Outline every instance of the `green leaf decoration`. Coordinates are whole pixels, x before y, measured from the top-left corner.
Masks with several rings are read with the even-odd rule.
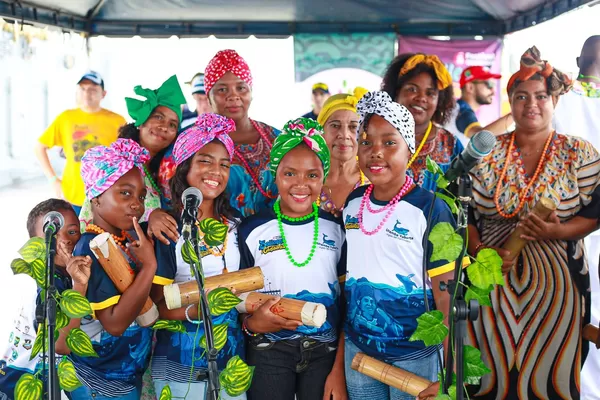
[[[234,397],[239,396],[248,390],[251,384],[255,367],[247,365],[240,357],[236,355],[229,360],[225,368],[221,373],[219,377],[222,388],[224,389],[229,396]]]
[[[471,384],[478,384],[481,377],[491,372],[491,371],[483,362],[481,358],[481,352],[474,347],[469,345],[465,345],[463,350],[464,360],[464,374],[466,383]]]
[[[63,359],[58,366],[58,375],[60,386],[65,391],[69,392],[73,391],[78,388],[82,385],[76,375],[75,369],[73,363],[67,359]]]
[[[159,320],[155,322],[155,323],[152,327],[152,329],[156,330],[165,329],[165,330],[173,332],[186,333],[186,329],[182,322],[183,321],[169,320]]]
[[[428,156],[427,155],[426,161],[426,165],[427,171],[428,171],[433,174],[444,175],[444,173],[440,166],[432,159]]]
[[[45,336],[47,341],[46,331],[47,333],[47,328],[45,324],[41,324],[43,325],[39,325],[38,331],[32,348],[31,353],[29,360],[33,360],[34,358],[38,356],[38,355],[42,349],[43,345],[43,340]]]
[[[21,377],[16,384],[14,392],[14,396],[15,400],[40,400],[42,397],[43,385],[42,381],[38,379],[33,375],[29,373],[24,373]]]
[[[172,393],[170,388],[169,385],[165,385],[161,391],[159,398],[159,400],[171,400],[172,398]]]
[[[223,323],[225,324],[221,324],[213,326],[214,344],[216,350],[220,351],[225,345],[227,341],[227,333],[228,323]],[[206,335],[203,335],[200,340],[200,347],[206,349]]]
[[[35,280],[39,288],[40,287],[44,287],[45,283],[46,273],[46,267],[44,259],[36,259],[30,262],[32,270],[32,276]]]
[[[436,186],[441,189],[444,189],[448,187],[449,186],[449,182],[445,177],[444,175],[439,175],[437,178],[436,182]]]
[[[489,295],[493,289],[493,285],[491,285],[486,289],[482,289],[477,287],[473,285],[468,288],[465,295],[465,300],[467,301],[474,300],[478,301],[479,305],[484,306],[492,306],[491,301]]]
[[[435,400],[455,400],[455,398],[453,398],[446,394],[438,394],[435,398]],[[451,387],[453,387],[452,385]]]
[[[459,210],[455,200],[449,196],[446,195],[438,192],[437,193],[436,191],[435,196],[443,200],[448,205],[450,209],[453,214],[457,215]]]
[[[447,262],[453,262],[459,257],[462,250],[463,240],[461,236],[455,232],[455,230],[451,224],[447,222],[442,222],[435,225],[431,231],[429,236],[429,240],[433,245],[433,250],[430,261],[433,262],[443,260]]]
[[[438,310],[434,310],[423,314],[417,318],[418,325],[417,328],[409,340],[412,341],[418,341],[420,340],[424,342],[425,346],[429,346],[441,344],[448,334],[449,331],[442,321],[444,317],[442,312]]]
[[[64,312],[63,313],[59,307],[56,312],[56,330],[61,329],[65,327],[69,324],[70,320],[70,319]]]
[[[91,341],[88,335],[79,328],[73,328],[70,332],[66,339],[66,343],[70,350],[75,354],[82,357],[98,357],[97,353],[93,348]]]
[[[13,274],[25,274],[31,276],[32,276],[32,268],[25,260],[19,258],[15,259],[11,262],[11,268],[13,272]]]
[[[448,394],[451,400],[456,400],[456,384],[452,384],[448,389]]]
[[[228,312],[242,301],[236,296],[227,288],[218,288],[213,290],[208,294],[207,298],[211,315],[218,316],[224,314]]]
[[[488,289],[489,286],[494,284],[503,285],[504,281],[501,268],[503,263],[502,259],[494,249],[483,249],[477,254],[476,261],[467,268],[467,274],[472,284],[481,289]]]
[[[216,220],[211,218],[207,218],[200,222],[200,230],[204,235],[203,240],[207,246],[216,246],[221,245],[224,241],[227,234],[228,229],[227,225],[223,224]]]
[[[186,240],[183,244],[181,252],[182,252],[182,257],[183,259],[186,264],[194,264],[199,262],[198,257],[195,251],[192,243],[188,240]]]
[[[60,301],[60,308],[68,317],[73,318],[81,318],[87,315],[92,314],[91,306],[88,300],[78,292],[70,289],[71,290],[66,290],[62,293],[62,297]]]
[[[44,260],[46,255],[46,247],[43,239],[38,237],[34,237],[29,239],[18,252],[23,258],[26,262],[30,263],[37,259],[41,259]]]

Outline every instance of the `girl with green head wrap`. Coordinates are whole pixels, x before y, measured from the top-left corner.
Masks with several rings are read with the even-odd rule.
[[[336,356],[335,349],[338,341],[340,277],[345,276],[345,235],[340,220],[318,208],[316,202],[330,167],[330,151],[322,135],[322,128],[315,120],[300,118],[287,123],[273,144],[270,167],[280,195],[273,206],[247,218],[239,225],[238,240],[240,251],[240,269],[259,265],[264,275],[265,287],[269,294],[320,304],[311,306],[315,313],[307,312],[302,322],[285,319],[274,313],[278,299],[267,300],[253,315],[245,317],[242,330],[249,336],[246,354],[248,363],[255,366],[253,381],[249,391],[249,398],[278,400],[293,399],[322,399]]]
[[[139,222],[147,221],[151,212],[157,208],[168,207],[170,203],[170,193],[168,182],[175,169],[175,164],[172,158],[172,148],[177,135],[181,118],[181,107],[186,101],[176,76],[174,75],[168,79],[157,89],[146,89],[139,85],[134,87],[134,92],[141,99],[125,98],[129,114],[134,122],[122,126],[119,130],[119,138],[132,139],[150,152],[150,161],[144,165],[147,190],[147,196],[145,202],[146,211]],[[88,198],[83,206],[80,215],[83,229],[91,220],[91,209]]]

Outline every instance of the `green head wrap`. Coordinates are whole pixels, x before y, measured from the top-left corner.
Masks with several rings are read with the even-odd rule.
[[[170,109],[176,113],[181,123],[182,115],[181,105],[186,104],[186,100],[176,76],[174,74],[162,84],[161,87],[155,90],[142,88],[141,86],[135,86],[134,91],[137,95],[147,98],[145,101],[127,97],[125,99],[129,115],[134,119],[136,128],[142,125],[150,116],[153,110],[158,106],[164,106]]]
[[[323,128],[319,123],[311,119],[305,118],[300,118],[287,122],[282,132],[276,139],[273,144],[270,155],[270,168],[274,176],[275,175],[279,165],[284,156],[291,150],[304,142],[312,151],[314,151],[322,163],[324,171],[324,180],[327,176],[330,168],[330,152],[323,136]]]

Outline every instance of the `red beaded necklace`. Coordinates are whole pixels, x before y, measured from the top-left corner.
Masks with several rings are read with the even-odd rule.
[[[270,195],[263,189],[258,177],[249,165],[247,161],[237,148],[238,147],[234,147],[234,153],[238,158],[241,162],[259,191],[264,197],[270,199],[274,199],[278,197],[276,196]],[[270,149],[272,145],[269,138],[255,121],[250,119],[250,121],[253,126],[257,131],[266,144]]]

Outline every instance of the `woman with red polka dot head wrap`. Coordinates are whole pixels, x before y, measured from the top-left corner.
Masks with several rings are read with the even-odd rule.
[[[252,75],[249,67],[245,60],[234,50],[223,50],[218,52],[208,64],[205,71],[205,86],[211,107],[215,113],[231,118],[235,123],[237,130],[231,134],[235,146],[228,187],[232,206],[246,216],[253,214],[266,207],[271,207],[278,194],[274,180],[269,167],[269,156],[273,141],[280,132],[276,129],[266,124],[249,119],[248,113],[252,100]]]

